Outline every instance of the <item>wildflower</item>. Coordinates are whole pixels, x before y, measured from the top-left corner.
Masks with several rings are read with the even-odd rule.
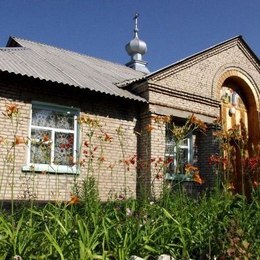
[[[122,194],[119,194],[118,199],[121,200],[125,200],[126,198],[126,196]]]
[[[135,157],[136,159],[136,155],[132,155],[134,156],[128,158],[128,159],[119,160],[119,163],[122,163],[123,162],[127,167],[128,172],[130,170],[129,166],[132,165],[134,165],[136,162]]]
[[[76,195],[71,195],[70,202],[69,200],[69,205],[78,204],[80,200],[78,196]]]
[[[213,155],[211,155],[208,160],[208,163],[211,165],[216,165],[220,163],[221,161],[221,159],[219,155],[215,154]]]
[[[235,187],[233,183],[229,183],[227,186],[227,190],[235,190]]]
[[[78,162],[80,166],[84,166],[84,164],[86,160],[84,159],[82,159]]]
[[[150,162],[152,163],[155,162],[156,158],[151,158]]]
[[[18,113],[18,108],[16,104],[9,104],[11,105],[6,105],[6,113],[8,117],[12,117],[13,115],[17,115]]]
[[[189,119],[190,123],[193,124],[199,128],[200,130],[205,131],[207,130],[207,126],[203,121],[199,119],[193,114],[192,114]]]
[[[145,128],[147,132],[150,132],[155,129],[151,124],[148,124]]]
[[[126,208],[126,216],[132,216],[133,214],[133,212],[128,208]]]
[[[42,142],[48,142],[50,140],[49,135],[46,134],[44,135],[42,140],[44,141]]]
[[[158,181],[159,180],[163,178],[163,173],[162,172],[158,172],[155,177]]]
[[[203,181],[198,173],[194,173],[193,176],[193,181],[199,184],[203,184]]]
[[[135,155],[131,157],[130,158],[129,160],[130,164],[134,165],[136,161],[136,159],[135,161],[136,155]]]
[[[214,120],[213,119],[213,124],[217,126],[221,126],[222,122],[221,123],[221,119],[222,118],[218,117]]]
[[[86,123],[86,117],[84,116],[80,116],[78,119],[78,123],[81,124]]]
[[[105,157],[104,156],[100,156],[98,159],[99,162],[101,163],[105,161]]]
[[[13,145],[15,145],[24,144],[25,142],[24,138],[20,136],[17,136],[16,134],[15,138],[15,142],[14,140]]]
[[[109,135],[106,133],[104,135],[104,141],[107,142],[111,142],[113,138]]]
[[[260,182],[254,181],[253,182],[253,187],[256,188],[260,187]]]
[[[260,157],[258,156],[253,157],[248,159],[248,164],[249,170],[253,171],[259,168],[260,166]]]
[[[174,158],[168,157],[165,161],[165,163],[164,161],[165,166],[169,166],[170,164],[174,162]]]
[[[111,164],[107,167],[112,170],[115,166],[115,164],[109,163]]]
[[[160,115],[153,117],[154,122],[158,124],[163,124],[172,122],[171,121],[171,116],[158,116]]]
[[[195,172],[198,172],[198,167],[194,166],[190,164],[186,164],[185,167],[185,172],[188,174]]]

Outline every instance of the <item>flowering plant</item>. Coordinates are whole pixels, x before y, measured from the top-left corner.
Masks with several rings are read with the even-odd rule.
[[[168,147],[174,157],[169,165],[166,170],[167,170],[166,178],[171,180],[184,181],[194,181],[200,184],[204,183],[203,182],[199,174],[198,167],[194,166],[188,162],[184,160],[183,150],[182,148],[183,144],[192,134],[196,130],[200,131],[205,132],[207,128],[206,124],[192,114],[187,120],[184,125],[180,126],[175,124],[172,119],[167,121],[167,129],[168,133],[171,138],[170,147]]]
[[[215,173],[218,177],[218,182],[225,190],[244,195],[248,198],[250,198],[252,189],[259,187],[260,159],[260,146],[258,143],[254,143],[249,139],[247,130],[245,125],[241,120],[240,123],[227,130],[220,125],[219,130],[214,133],[214,135],[218,140],[220,144],[220,154],[211,155],[209,159],[209,164],[212,166]]]

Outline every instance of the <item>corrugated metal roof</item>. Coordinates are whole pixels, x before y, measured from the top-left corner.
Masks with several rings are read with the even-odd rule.
[[[14,37],[10,37],[7,47],[3,48],[0,48],[0,70],[8,72],[35,78],[42,80],[60,83],[87,89],[94,91],[122,97],[136,100],[145,101],[144,99],[118,87],[117,84],[120,82],[131,80],[142,77],[144,74],[122,65],[80,54],[70,51],[18,38]]]

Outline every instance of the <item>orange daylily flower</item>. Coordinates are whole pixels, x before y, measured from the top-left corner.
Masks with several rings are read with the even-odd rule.
[[[229,183],[227,186],[227,190],[235,190],[234,184],[233,183]]]
[[[171,121],[171,116],[168,116],[164,115],[166,116],[161,116],[157,115],[159,116],[154,116],[153,119],[155,123],[161,124],[170,123]]]
[[[150,132],[155,129],[151,124],[148,124],[145,128],[147,132]]]
[[[260,187],[260,182],[254,181],[253,183],[253,187],[256,188]]]
[[[194,166],[191,164],[186,164],[185,167],[185,172],[190,172],[188,173],[193,172],[197,172],[198,171],[198,167]]]
[[[158,181],[159,180],[163,178],[163,173],[159,172],[158,172],[155,177]]]
[[[104,135],[104,141],[109,142],[111,142],[113,138],[109,135],[106,133]]]
[[[203,181],[198,173],[195,173],[193,176],[193,181],[199,184],[203,184]]]
[[[15,145],[24,144],[25,142],[24,138],[20,136],[15,136],[14,146]]]
[[[11,105],[6,105],[6,112],[7,116],[11,117],[13,114],[17,114],[18,112],[18,106],[15,104],[9,104]]]
[[[69,200],[69,205],[78,204],[80,200],[78,196],[76,195],[71,195],[70,202]]]
[[[50,139],[48,135],[46,133],[43,137],[43,142],[48,142]]]
[[[207,130],[207,126],[203,121],[199,119],[193,114],[192,114],[189,119],[191,123],[197,126],[203,131],[206,131]]]
[[[100,156],[98,159],[98,161],[102,163],[103,162],[105,161],[105,157],[104,156]]]

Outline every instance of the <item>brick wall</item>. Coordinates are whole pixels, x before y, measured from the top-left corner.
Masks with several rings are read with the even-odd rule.
[[[75,182],[81,182],[88,174],[94,176],[98,185],[100,197],[104,200],[110,196],[114,198],[119,195],[135,196],[136,192],[136,158],[137,136],[135,132],[137,120],[137,113],[139,109],[139,104],[131,100],[127,100],[101,94],[93,93],[87,90],[82,90],[56,84],[45,83],[38,80],[28,79],[12,76],[2,73],[0,76],[0,112],[1,131],[0,135],[2,139],[0,149],[1,155],[0,162],[1,176],[0,183],[1,187],[0,192],[0,198],[5,200],[14,199],[21,199],[33,197],[39,200],[66,200],[70,197],[70,193]],[[57,174],[22,172],[21,169],[26,163],[28,148],[26,144],[17,144],[8,156],[8,147],[10,148],[14,139],[14,135],[20,136],[26,140],[29,135],[29,130],[31,107],[31,101],[39,101],[68,106],[72,106],[80,109],[80,116],[90,116],[91,118],[100,122],[100,126],[95,131],[93,139],[93,146],[97,147],[92,162],[93,167],[89,171],[88,162],[88,157],[80,170],[80,175]],[[16,103],[19,109],[19,123],[11,122],[10,118],[4,115],[6,105]],[[89,130],[86,124],[81,124],[81,143],[88,139],[87,134]],[[105,135],[109,136],[110,141],[98,138]],[[83,153],[84,145],[81,150],[81,159],[85,159]]]
[[[250,102],[253,98],[256,105],[256,110],[260,111],[259,102],[260,73],[259,66],[246,47],[237,39],[232,41],[190,58],[168,68],[150,77],[146,83],[142,83],[139,89],[136,83],[132,88],[132,91],[140,95],[149,101],[149,106],[146,113],[161,115],[171,115],[181,118],[187,118],[190,114],[195,113],[197,117],[208,123],[209,127],[207,134],[198,133],[197,139],[198,151],[198,166],[205,182],[204,186],[208,187],[214,184],[214,177],[208,164],[208,159],[210,155],[218,152],[218,144],[212,135],[214,129],[211,124],[215,118],[220,116],[220,91],[222,86],[226,79],[231,78],[237,80],[238,83],[243,84],[243,88],[244,93],[253,93],[247,96]],[[160,139],[158,130],[153,130],[150,135],[150,144],[151,158],[164,156],[164,148],[163,135]],[[152,170],[149,175],[152,180]],[[250,113],[255,117],[255,113]]]

